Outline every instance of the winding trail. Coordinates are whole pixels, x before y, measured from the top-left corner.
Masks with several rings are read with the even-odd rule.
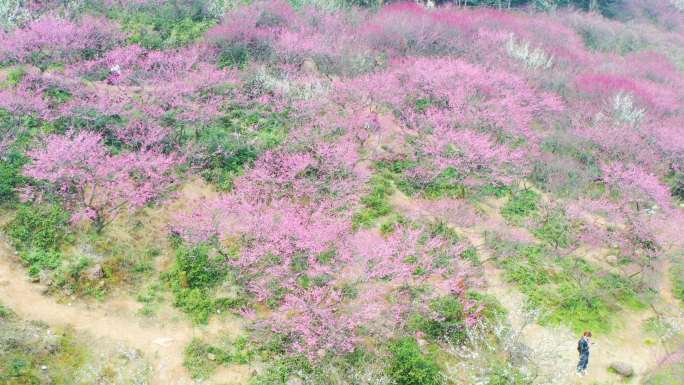
[[[71,326],[77,331],[85,332],[96,340],[109,340],[121,342],[140,351],[150,363],[152,368],[151,384],[168,385],[187,385],[193,383],[183,365],[183,350],[192,337],[194,332],[190,324],[184,321],[160,323],[145,325],[140,318],[135,317],[136,302],[123,299],[116,299],[92,305],[79,303],[67,304],[59,304],[52,298],[41,294],[44,288],[27,280],[25,270],[14,262],[13,251],[4,240],[0,239],[0,298],[3,304],[11,309],[24,319],[42,321],[51,326]]]

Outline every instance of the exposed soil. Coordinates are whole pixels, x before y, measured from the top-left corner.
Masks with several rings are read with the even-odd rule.
[[[151,383],[162,385],[185,385],[194,384],[183,364],[183,351],[193,337],[214,333],[218,330],[237,333],[242,325],[238,322],[216,322],[202,328],[194,327],[181,317],[169,317],[165,319],[145,319],[135,314],[141,305],[124,296],[99,303],[86,303],[78,301],[71,303],[57,303],[54,298],[42,294],[44,288],[39,285],[28,281],[26,271],[15,262],[14,253],[4,240],[0,240],[0,296],[2,303],[23,318],[29,320],[40,320],[51,326],[71,326],[77,331],[85,332],[96,340],[111,341],[124,344],[140,351],[149,362],[152,369]],[[251,374],[243,367],[221,369],[217,374],[218,383],[245,383]]]

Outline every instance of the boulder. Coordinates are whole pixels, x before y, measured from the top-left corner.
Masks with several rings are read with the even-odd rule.
[[[612,265],[616,265],[618,262],[618,257],[615,255],[609,255],[605,257],[606,262]]]
[[[611,369],[618,374],[624,377],[630,377],[634,375],[634,371],[633,366],[629,364],[624,362],[615,362],[611,363],[610,368]]]
[[[103,269],[101,265],[97,264],[85,271],[85,278],[92,281],[98,280],[104,278],[105,274]]]

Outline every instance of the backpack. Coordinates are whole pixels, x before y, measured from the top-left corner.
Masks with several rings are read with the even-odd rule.
[[[584,352],[582,351],[588,350],[588,345],[586,341],[582,338],[578,341],[577,349],[578,353],[582,354]]]

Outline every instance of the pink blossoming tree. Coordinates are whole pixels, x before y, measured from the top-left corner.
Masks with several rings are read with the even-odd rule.
[[[45,146],[32,151],[28,154],[32,162],[24,168],[24,175],[36,180],[36,185],[27,189],[32,193],[53,194],[64,200],[65,204],[72,210],[72,221],[76,222],[84,219],[91,220],[99,232],[123,210],[134,210],[151,202],[167,191],[174,179],[173,169],[177,162],[176,158],[150,151],[113,154],[104,146],[100,135],[86,132],[64,136],[53,135],[46,138]]]

